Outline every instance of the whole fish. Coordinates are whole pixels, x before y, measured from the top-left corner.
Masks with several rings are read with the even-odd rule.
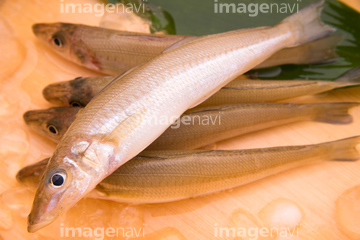
[[[51,223],[62,213],[66,211],[93,189],[96,185],[122,165],[142,151],[158,137],[188,109],[199,104],[208,98],[222,87],[245,72],[251,69],[281,49],[306,43],[330,34],[335,30],[321,23],[320,16],[323,2],[317,2],[286,18],[274,27],[264,27],[243,31],[234,31],[211,35],[193,39],[188,38],[173,45],[157,57],[142,65],[127,72],[112,82],[104,89],[83,109],[78,113],[75,120],[57,146],[54,154],[51,158],[36,193],[32,209],[28,219],[28,231],[33,232]]]
[[[167,48],[188,36],[174,35],[155,35],[122,31],[84,25],[79,24],[61,23],[41,23],[33,25],[33,31],[36,36],[63,57],[75,63],[93,70],[107,74],[119,74],[148,61],[157,56]],[[305,64],[325,62],[337,57],[334,49],[342,39],[342,35],[334,35],[309,43],[296,47],[282,50],[274,55],[263,63],[260,63],[257,68],[269,67],[284,64]],[[244,29],[241,31],[246,31],[250,29]],[[198,37],[189,37],[194,39]]]
[[[139,204],[167,202],[190,198],[240,186],[289,169],[308,164],[326,160],[356,160],[360,158],[360,136],[335,141],[310,145],[278,147],[263,149],[237,150],[221,150],[203,151],[199,150],[157,151],[145,151],[126,163],[98,184],[95,188],[87,197]],[[40,162],[21,169],[17,175],[18,181],[29,187],[35,187],[39,184],[40,178],[47,166],[48,158]]]
[[[198,106],[211,106],[229,104],[254,103],[263,102],[271,102],[306,95],[314,94],[331,90],[343,87],[356,86],[360,86],[360,68],[355,68],[334,81],[317,81],[295,80],[252,80],[237,78],[222,88],[208,99]],[[104,76],[100,77],[80,77],[73,80],[55,83],[51,84],[44,88],[43,93],[44,98],[51,103],[59,105],[70,106],[85,107],[95,95],[99,93],[102,89],[112,81],[116,77],[110,76]]]
[[[222,140],[251,132],[298,121],[304,121],[308,120],[322,122],[341,124],[345,124],[351,122],[352,118],[348,113],[349,109],[360,105],[360,103],[324,103],[302,104],[278,103],[266,103],[264,104],[251,104],[216,106],[218,107],[197,107],[187,111],[176,121],[158,138],[147,147],[148,150],[160,150],[195,149]],[[46,110],[37,110],[29,111],[24,114],[24,119],[27,125],[32,129],[56,142],[61,139],[81,108],[77,107],[54,107]]]

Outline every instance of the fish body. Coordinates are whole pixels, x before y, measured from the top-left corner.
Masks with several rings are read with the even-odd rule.
[[[57,146],[38,187],[31,212],[28,218],[28,231],[33,232],[49,224],[62,213],[66,211],[93,189],[96,185],[122,165],[142,151],[167,129],[186,110],[199,104],[208,98],[229,82],[260,63],[281,49],[298,45],[318,39],[332,33],[333,29],[321,23],[319,17],[323,2],[318,2],[308,6],[299,12],[285,19],[274,27],[255,28],[247,31],[234,31],[201,37],[191,41],[186,39],[169,48],[157,57],[138,67],[127,72],[104,88],[78,115]]]
[[[50,24],[42,23],[33,25],[33,31],[36,36],[63,57],[77,64],[102,73],[109,74],[120,74],[134,67],[144,63],[159,55],[164,50],[177,42],[187,38],[194,39],[198,37],[193,37],[178,35],[158,35],[121,31],[79,24],[61,23],[54,23]],[[270,58],[254,68],[259,68],[275,66],[283,64],[305,64],[326,62],[337,57],[335,52],[335,48],[342,38],[341,35],[334,35],[295,47],[281,50]],[[252,30],[250,29],[244,29],[242,31]]]
[[[222,140],[255,131],[299,121],[315,121],[340,124],[345,124],[351,122],[352,118],[348,113],[349,109],[353,107],[359,106],[359,103],[324,103],[302,104],[278,103],[265,103],[261,104],[253,104],[225,105],[213,107],[197,107],[187,111],[177,120],[159,137],[146,148],[149,150],[160,150],[195,149]],[[44,110],[37,110],[29,111],[24,114],[24,119],[27,125],[32,129],[56,142],[61,139],[81,108],[77,107],[55,107]]]
[[[360,68],[356,68],[341,76],[336,81],[318,81],[296,80],[253,80],[237,78],[226,85],[208,99],[198,106],[211,106],[233,104],[272,102],[305,95],[315,94],[343,87],[356,86],[360,86]],[[51,84],[44,88],[43,95],[46,100],[54,104],[68,106],[78,106],[85,107],[96,94],[97,94],[115,78],[111,76],[103,76],[101,77],[93,77],[77,78],[73,80],[60,82]]]
[[[236,150],[221,150],[203,151],[199,150],[155,151],[145,151],[126,163],[109,176],[100,182],[96,187],[87,197],[137,204],[167,202],[190,198],[223,190],[246,184],[268,176],[301,166],[326,160],[356,160],[360,158],[360,138],[359,136],[331,142],[309,145],[281,147],[262,149]],[[29,187],[36,187],[40,179],[39,178],[45,169],[48,159],[20,170],[16,177],[20,182]]]

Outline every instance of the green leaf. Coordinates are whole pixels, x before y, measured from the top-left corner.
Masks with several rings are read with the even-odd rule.
[[[134,6],[139,9],[140,6],[145,11],[134,11],[138,16],[150,23],[150,32],[153,33],[161,32],[167,34],[175,34],[176,32],[175,25],[174,21],[172,17],[167,11],[163,10],[160,6],[156,6],[143,1],[144,0],[107,0],[107,2],[113,4],[120,3],[126,6],[130,5]]]

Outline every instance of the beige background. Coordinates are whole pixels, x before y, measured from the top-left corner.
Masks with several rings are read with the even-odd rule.
[[[314,165],[306,166],[282,173],[242,187],[208,196],[172,203],[147,206],[126,206],[122,204],[91,200],[81,201],[76,208],[68,213],[65,222],[79,226],[119,226],[146,227],[147,239],[214,239],[216,227],[267,226],[269,222],[266,216],[277,203],[281,206],[290,205],[301,210],[302,216],[297,230],[300,237],[291,239],[359,239],[360,229],[360,189],[356,189],[347,197],[342,197],[337,201],[340,195],[346,191],[360,184],[360,161],[356,162],[324,162]],[[23,122],[22,115],[26,110],[46,108],[51,106],[42,98],[41,89],[50,83],[82,76],[89,76],[95,73],[75,65],[59,57],[37,40],[32,33],[31,28],[32,23],[62,21],[98,25],[100,18],[89,14],[59,14],[59,1],[19,0],[2,0],[0,4],[0,67],[0,133],[0,193],[4,192],[0,204],[0,237],[7,239],[58,239],[60,221],[35,234],[27,234],[25,217],[29,212],[32,199],[32,192],[22,188],[16,183],[15,176],[17,170],[21,167],[51,155],[56,145],[30,131]],[[310,122],[295,123],[231,139],[217,144],[217,149],[237,149],[318,143],[352,136],[360,134],[360,107],[351,111],[355,121],[349,125],[333,125]],[[291,100],[296,103],[337,101],[342,102],[355,101],[360,102],[359,87],[334,91],[316,96],[309,96]],[[356,0],[345,0],[349,4],[360,11],[360,2]],[[338,215],[336,205],[350,207]]]

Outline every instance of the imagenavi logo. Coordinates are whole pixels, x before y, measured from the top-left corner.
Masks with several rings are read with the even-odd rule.
[[[214,13],[232,13],[247,14],[251,17],[256,17],[260,13],[266,14],[269,13],[274,13],[291,14],[299,11],[299,3],[302,0],[294,0],[294,3],[246,3],[236,2],[238,3],[221,2],[218,0],[214,0]],[[231,1],[237,1],[233,0]]]

